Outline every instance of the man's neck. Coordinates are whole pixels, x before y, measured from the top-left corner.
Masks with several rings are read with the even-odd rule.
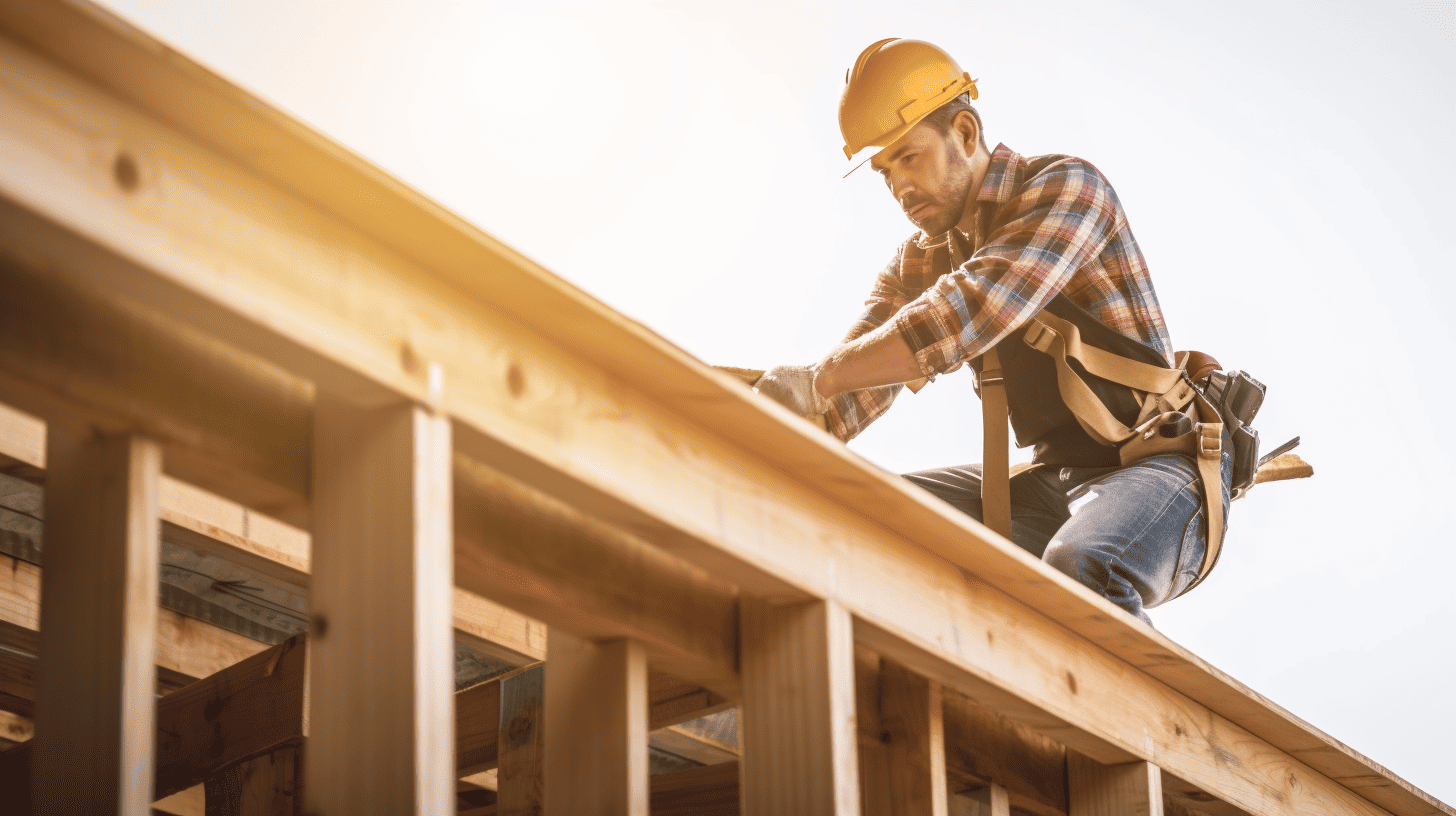
[[[969,235],[974,235],[978,210],[977,203],[979,194],[989,169],[991,154],[983,147],[979,146],[971,159],[973,173],[967,201],[961,218],[955,227],[962,232]]]

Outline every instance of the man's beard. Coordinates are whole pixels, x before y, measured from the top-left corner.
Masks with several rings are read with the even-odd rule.
[[[957,225],[964,213],[967,202],[971,192],[970,187],[973,180],[973,172],[969,165],[965,165],[953,168],[945,183],[930,197],[917,197],[908,202],[904,208],[908,212],[927,200],[936,206],[935,211],[927,214],[924,220],[909,219],[929,237],[941,235]]]

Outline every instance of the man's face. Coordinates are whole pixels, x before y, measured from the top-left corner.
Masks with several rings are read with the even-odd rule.
[[[899,140],[872,158],[871,165],[882,177],[909,220],[929,236],[942,234],[958,223],[963,215],[974,175],[969,156],[956,139],[957,131],[953,128],[947,136],[927,124],[921,123]]]

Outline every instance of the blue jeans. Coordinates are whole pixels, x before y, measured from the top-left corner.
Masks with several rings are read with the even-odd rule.
[[[1014,476],[1011,483],[1012,541],[1145,622],[1152,623],[1145,611],[1180,595],[1196,578],[1205,553],[1206,536],[1201,484],[1193,459],[1179,454],[1160,454],[1120,468],[1062,468],[1046,465]],[[980,464],[908,473],[905,478],[981,521]],[[1227,520],[1233,458],[1226,452],[1221,460],[1222,498]]]

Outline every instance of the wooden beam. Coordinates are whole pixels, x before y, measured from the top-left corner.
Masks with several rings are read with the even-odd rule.
[[[230,767],[206,782],[206,816],[302,816],[302,750],[300,746],[290,745]]]
[[[947,690],[943,696],[947,769],[954,791],[980,790],[992,782],[1005,786],[1016,809],[1041,816],[1064,816],[1067,812],[1066,781],[1066,748],[1059,743],[958,692]]]
[[[442,814],[454,810],[453,643],[451,629],[451,546],[450,427],[441,417],[414,405],[362,410],[321,394],[314,407],[313,572],[310,595],[311,642],[309,735],[305,759],[305,793],[309,810],[324,814]]]
[[[91,265],[40,239],[30,244],[61,274],[162,305],[299,375],[363,399],[431,398],[423,360],[438,360],[451,387],[442,398],[470,454],[761,595],[839,599],[898,653],[883,653],[1105,760],[1157,757],[1182,777],[1254,811],[1373,813],[1373,802],[1410,814],[1454,812],[1238,684],[980,528],[863,463],[830,441],[583,296],[324,142],[180,60],[149,56],[150,42],[110,20],[59,4],[8,4],[0,12],[9,31],[119,92],[104,92],[18,47],[2,49],[8,85],[0,90],[0,130],[17,159],[0,167],[0,185],[26,209],[142,264],[133,270]],[[958,635],[997,629],[1003,611],[1051,651],[981,650]],[[851,564],[884,561],[920,598],[837,585]],[[140,183],[119,190],[112,163],[87,158],[141,143],[166,161],[132,159]],[[983,585],[1006,596],[981,612],[963,606]],[[203,90],[224,115],[198,118],[189,103]],[[298,268],[331,270],[326,279],[298,281]],[[1134,715],[1087,699],[1133,701]],[[381,193],[362,214],[359,185]],[[159,189],[188,191],[184,199],[150,194]],[[1056,656],[1027,667],[1021,654]],[[206,133],[203,146],[187,130]]]
[[[293,442],[307,437],[310,390],[307,383],[137,303],[105,302],[30,271],[16,258],[13,245],[9,254],[0,250],[0,284],[8,293],[0,304],[0,399],[39,417],[70,416],[113,431],[137,428],[152,434],[164,448],[166,472],[191,483],[224,490],[250,505],[299,524],[306,524],[307,451]],[[37,239],[56,229],[0,201],[0,244],[15,232],[36,230]],[[57,233],[55,240],[85,248],[73,237]],[[38,256],[29,260],[46,268]]]
[[[35,749],[33,768],[35,808],[38,814],[113,813],[140,816],[150,813],[155,705],[155,667],[159,547],[157,489],[162,453],[156,444],[133,435],[96,435],[90,427],[51,426],[47,437],[50,487],[45,497],[47,559],[53,566],[43,574],[39,668],[37,674],[35,723],[45,738]]]
[[[545,694],[544,667],[538,666],[504,678],[499,682],[501,703],[498,721],[499,764],[496,777],[497,809],[498,816],[540,816],[544,812],[544,751],[545,725],[543,717]]]
[[[1067,758],[1068,816],[1163,816],[1163,796],[1161,786],[1161,772],[1151,762],[1139,761],[1108,766],[1070,750]]]
[[[235,664],[268,648],[266,644],[166,609],[157,609],[156,661],[159,691],[166,693]],[[39,602],[42,569],[34,565],[0,553],[0,638],[26,654],[34,655],[39,653]]]
[[[831,600],[777,606],[755,596],[740,599],[742,651],[741,739],[743,746],[742,800],[745,816],[791,813],[807,816],[852,816],[860,811],[856,746],[853,645],[848,611]]]
[[[740,791],[739,776],[740,762],[734,761],[650,777],[650,811],[653,816],[739,816]]]
[[[884,661],[881,666],[879,697],[881,727],[887,739],[888,780],[890,787],[891,814],[898,816],[947,816],[946,750],[941,688],[938,683],[924,678],[892,662]]]
[[[156,796],[165,796],[215,778],[222,771],[250,757],[269,753],[277,747],[300,744],[306,735],[308,661],[305,636],[299,635],[162,699],[159,705],[156,741]]]
[[[160,482],[159,509],[164,539],[242,565],[273,578],[305,588],[309,585],[310,541],[308,532],[164,474]],[[545,625],[474,593],[455,587],[453,606],[457,639],[512,666],[523,666],[545,659]],[[28,478],[43,484],[45,422],[0,403],[0,454],[26,464]],[[164,346],[185,345],[181,338],[170,338]],[[165,361],[163,367],[186,368],[176,361]]]
[[[457,454],[455,576],[461,586],[592,641],[627,637],[645,646],[653,666],[680,680],[717,691],[725,699],[737,695],[737,594],[732,586],[539,492],[473,459]]]
[[[550,816],[590,813],[605,816],[648,816],[647,707],[646,653],[641,645],[627,639],[594,643],[553,628],[548,635],[549,662],[545,677],[545,736],[544,755],[545,813]]]
[[[651,731],[649,737],[649,746],[704,765],[720,764],[739,761],[741,753],[735,744],[729,744],[678,725],[672,725],[665,728]]]
[[[953,803],[950,809],[951,816],[1013,816],[1011,798],[1007,788],[999,784],[991,783],[979,789],[962,793],[953,797]]]

